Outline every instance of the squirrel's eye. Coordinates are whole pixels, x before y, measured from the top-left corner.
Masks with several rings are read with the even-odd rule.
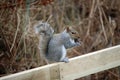
[[[70,32],[73,34],[75,34],[75,32]]]

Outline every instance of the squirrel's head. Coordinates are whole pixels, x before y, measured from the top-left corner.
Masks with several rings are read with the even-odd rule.
[[[74,39],[75,42],[80,42],[80,36],[77,30],[76,30],[72,27],[66,27],[67,34],[68,32],[70,36],[73,40]]]

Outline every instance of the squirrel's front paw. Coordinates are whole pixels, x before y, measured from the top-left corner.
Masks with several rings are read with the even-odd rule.
[[[76,46],[80,46],[81,44],[78,42],[76,42]]]
[[[79,39],[74,39],[76,46],[80,46],[80,42]]]
[[[69,61],[68,57],[66,57],[61,61],[66,63],[70,62]]]

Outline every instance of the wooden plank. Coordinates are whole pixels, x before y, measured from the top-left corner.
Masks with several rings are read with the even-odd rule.
[[[119,66],[120,66],[120,45],[117,46],[109,48],[94,52],[84,55],[70,59],[70,63],[66,64],[65,63],[61,64],[60,65],[60,74],[62,79],[60,80],[68,80],[75,79],[89,75],[95,73],[106,70],[107,69],[113,68]]]
[[[0,80],[74,80],[74,79],[89,75],[90,74],[91,74],[101,71],[115,67],[120,66],[120,45],[116,46],[109,48],[94,52],[86,54],[86,55],[79,56],[74,58],[71,58],[69,63],[65,63],[59,62],[61,63],[56,63],[52,64],[37,68],[25,71],[18,73],[3,77],[0,77]]]
[[[8,76],[2,77],[1,76],[0,80],[59,80],[60,76],[59,78],[59,74],[55,73],[58,68],[58,64],[50,64],[52,65],[48,65],[41,67],[39,67],[34,69],[28,70],[14,74]]]
[[[60,80],[60,74],[59,69],[59,65],[55,65],[55,66],[50,68],[50,80]]]

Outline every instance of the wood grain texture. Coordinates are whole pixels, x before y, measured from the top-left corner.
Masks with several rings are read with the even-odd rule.
[[[109,48],[94,52],[86,54],[86,55],[81,56],[73,58],[69,61],[71,62],[67,64],[64,63],[60,65],[61,70],[60,72],[61,74],[59,75],[62,75],[62,80],[66,80],[75,79],[89,75],[95,73],[106,70],[112,68],[119,66],[120,66],[120,45],[117,46]]]

